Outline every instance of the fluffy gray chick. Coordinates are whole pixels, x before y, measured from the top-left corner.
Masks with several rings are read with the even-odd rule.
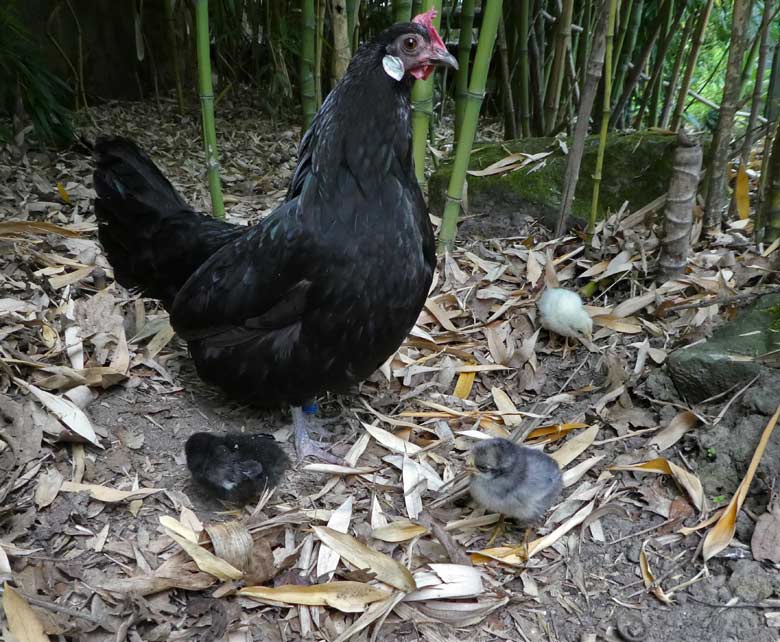
[[[542,294],[537,303],[540,314],[542,326],[548,330],[565,337],[581,338],[586,336],[589,340],[592,335],[592,321],[585,309],[581,298],[578,293],[564,288],[547,288]]]
[[[475,501],[488,510],[514,518],[524,526],[541,522],[546,512],[562,491],[562,475],[557,463],[552,458],[540,451],[519,445],[505,439],[497,438],[478,442],[471,450],[475,469],[471,478],[470,491]]]

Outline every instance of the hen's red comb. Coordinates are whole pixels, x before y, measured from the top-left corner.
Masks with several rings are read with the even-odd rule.
[[[427,12],[419,14],[413,18],[413,22],[422,25],[428,30],[432,44],[442,49],[447,49],[432,21],[436,16],[436,11],[432,8]]]

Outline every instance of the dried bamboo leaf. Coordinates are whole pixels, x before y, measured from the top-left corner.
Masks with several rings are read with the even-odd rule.
[[[430,531],[425,527],[408,520],[401,520],[374,529],[371,534],[373,538],[392,543],[407,541],[426,534]]]
[[[320,540],[357,568],[372,572],[381,581],[402,591],[409,592],[416,589],[414,578],[407,568],[387,555],[374,550],[347,534],[341,533],[323,526],[313,526],[314,532]]]
[[[355,613],[364,611],[368,604],[389,598],[391,593],[360,582],[344,581],[337,581],[328,583],[308,586],[292,585],[285,585],[272,588],[261,586],[251,586],[243,588],[238,591],[239,595],[265,603],[274,604],[293,604],[311,606],[328,606],[347,613]]]
[[[704,560],[708,560],[728,546],[735,532],[737,517],[756,471],[780,415],[780,404],[770,419],[762,434],[746,474],[728,505],[713,528],[705,536],[702,553]]]
[[[706,511],[707,504],[702,485],[698,477],[686,471],[679,466],[664,458],[657,458],[650,461],[627,465],[612,466],[608,470],[619,471],[652,472],[670,475],[683,487],[691,500],[699,511]]]
[[[5,581],[3,597],[3,606],[10,633],[19,642],[49,642],[49,638],[45,633],[43,626],[37,614],[20,594]]]

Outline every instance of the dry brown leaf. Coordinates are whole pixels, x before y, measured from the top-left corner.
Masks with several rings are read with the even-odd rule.
[[[432,563],[428,565],[431,571],[419,570],[414,574],[418,589],[404,597],[403,602],[411,602],[429,600],[474,598],[483,593],[482,574],[480,570],[472,566],[456,564],[436,564]]]
[[[391,593],[360,582],[344,581],[339,581],[328,583],[308,586],[292,585],[285,585],[272,588],[260,586],[251,586],[240,589],[239,595],[265,603],[274,604],[292,604],[312,606],[328,606],[343,612],[352,613],[363,612],[368,604],[389,598]]]
[[[430,531],[425,527],[408,520],[400,520],[402,521],[393,522],[384,526],[377,527],[372,531],[371,536],[382,541],[393,543],[406,541],[426,534]]]
[[[323,543],[319,550],[316,571],[316,576],[319,580],[326,576],[326,581],[332,578],[333,573],[338,566],[340,558],[339,554]],[[347,533],[352,516],[353,505],[353,501],[352,497],[348,497],[332,514],[327,524],[328,528],[341,533]]]
[[[735,190],[734,194],[735,198],[737,212],[741,220],[748,220],[750,213],[749,184],[749,178],[744,164],[740,163],[736,179]]]
[[[476,376],[476,372],[461,372],[458,376],[453,395],[461,399],[467,399],[471,392]]]
[[[422,449],[418,446],[410,442],[406,441],[383,429],[365,422],[361,422],[366,431],[378,442],[387,449],[403,454],[415,454]]]
[[[60,472],[55,468],[51,468],[43,475],[39,477],[34,496],[34,501],[39,509],[50,505],[56,498],[63,484],[64,478]]]
[[[706,535],[703,543],[702,556],[706,562],[729,545],[736,530],[737,517],[756,471],[780,415],[780,404],[774,414],[770,419],[762,434],[747,471],[737,490],[716,524]]]
[[[684,434],[698,425],[699,419],[695,414],[688,410],[683,410],[678,413],[670,422],[668,426],[653,436],[648,443],[648,446],[655,445],[659,452],[667,449],[676,443]]]
[[[27,390],[51,413],[76,435],[98,447],[102,447],[90,421],[81,409],[68,399],[54,395],[17,378],[13,380],[21,387]]]
[[[414,578],[407,568],[387,555],[371,549],[351,536],[322,526],[313,526],[314,532],[320,540],[357,568],[371,572],[381,581],[402,591],[409,592],[416,589]]]
[[[69,481],[62,482],[61,491],[66,492],[88,492],[95,499],[107,503],[114,503],[144,498],[155,493],[160,492],[165,489],[153,488],[140,488],[136,490],[124,491],[97,484],[74,483]]]
[[[645,587],[651,591],[661,602],[668,604],[672,604],[671,595],[666,594],[660,586],[656,584],[656,578],[652,572],[647,558],[646,549],[646,540],[641,546],[639,559],[640,569],[643,579]]]
[[[610,314],[597,315],[592,317],[594,324],[614,330],[614,331],[626,334],[636,334],[642,332],[642,328],[638,321],[632,317],[619,318]]]
[[[654,472],[673,476],[678,483],[683,487],[691,500],[699,511],[705,511],[707,508],[707,503],[701,483],[697,476],[684,470],[679,466],[664,458],[657,458],[650,461],[627,465],[612,466],[608,470],[618,471]]]
[[[45,633],[43,626],[37,614],[20,594],[5,581],[3,597],[3,607],[10,632],[18,642],[49,642],[49,638]]]
[[[243,577],[243,573],[239,570],[224,560],[218,557],[206,549],[177,534],[171,530],[168,530],[168,535],[177,542],[192,559],[200,570],[222,581],[234,580],[238,580]]]
[[[6,221],[0,223],[0,235],[11,234],[46,234],[53,233],[61,236],[73,238],[80,236],[80,232],[76,231],[47,222],[37,221]]]
[[[505,391],[498,387],[492,387],[491,392],[495,405],[502,414],[502,418],[505,424],[509,427],[513,427],[522,423],[522,418],[515,405]]]
[[[166,528],[189,540],[194,544],[198,544],[199,539],[197,534],[189,527],[185,525],[175,518],[166,515],[164,516],[160,516],[159,520],[161,525]]]
[[[560,468],[564,468],[586,450],[594,441],[600,429],[599,425],[595,424],[567,441],[564,445],[550,455],[558,464]]]

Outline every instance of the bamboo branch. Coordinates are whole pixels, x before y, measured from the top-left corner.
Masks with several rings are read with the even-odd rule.
[[[574,0],[563,0],[562,7],[556,30],[556,36],[552,67],[546,93],[545,110],[546,133],[549,135],[556,127],[557,123],[568,52],[571,45],[571,28]]]

